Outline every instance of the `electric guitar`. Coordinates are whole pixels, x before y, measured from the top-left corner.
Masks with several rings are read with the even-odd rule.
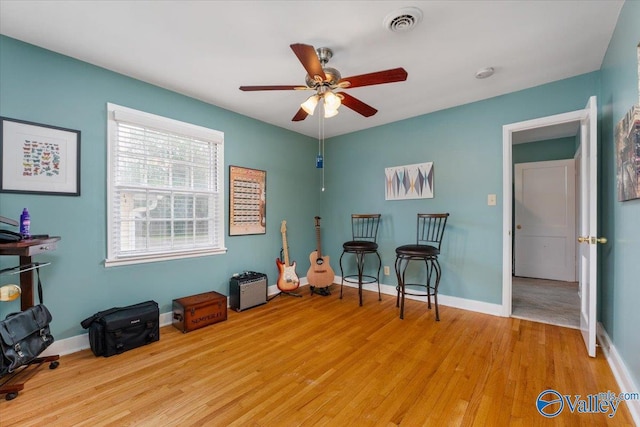
[[[286,236],[286,221],[283,220],[281,224],[282,241],[284,257],[284,263],[278,258],[276,259],[276,263],[279,270],[279,276],[277,282],[278,289],[283,292],[289,292],[299,288],[299,279],[295,271],[296,262],[289,264],[288,247]]]
[[[307,277],[309,284],[313,287],[323,288],[329,286],[334,282],[335,274],[330,265],[328,256],[323,256],[321,250],[320,225],[320,217],[316,216],[315,218],[315,222],[317,245],[317,249],[310,254],[310,267],[307,273]]]

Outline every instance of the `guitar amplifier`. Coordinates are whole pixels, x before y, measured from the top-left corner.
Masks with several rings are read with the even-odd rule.
[[[267,285],[268,279],[265,274],[248,271],[241,274],[232,276],[229,283],[229,304],[232,309],[239,312],[243,310],[267,303]]]

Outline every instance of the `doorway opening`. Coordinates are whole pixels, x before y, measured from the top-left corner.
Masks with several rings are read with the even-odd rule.
[[[504,175],[505,207],[505,225],[508,215],[509,261],[505,260],[503,287],[503,305],[505,316],[520,318],[572,328],[580,328],[580,300],[577,273],[576,241],[579,207],[579,193],[574,170],[579,170],[579,155],[582,112],[575,112],[524,122],[505,132],[504,138],[510,142],[504,146],[505,172],[508,157],[509,173]],[[567,167],[566,173],[574,176],[565,177],[572,193],[569,201],[560,201],[562,195],[546,200],[545,190],[550,182],[530,190],[545,200],[535,200],[533,208],[522,203],[523,191],[527,193],[522,177],[535,180],[538,176],[547,180],[551,175],[548,171],[557,170],[560,176],[566,172],[558,167]],[[571,203],[570,213],[572,222],[566,226],[561,237],[557,235],[557,225],[543,226],[540,218],[552,212],[567,214],[567,206],[557,207],[558,203]],[[565,270],[570,269],[572,274],[565,272],[558,276],[549,271],[557,267],[550,265],[540,266],[542,259],[553,261],[561,251],[565,259]],[[520,237],[533,229],[537,230],[529,234],[529,240]],[[517,211],[526,213],[516,219]],[[556,204],[553,208],[545,203]],[[538,272],[531,271],[534,265]],[[525,194],[529,201],[532,197]],[[540,247],[545,248],[541,254]],[[539,260],[531,259],[540,256]]]
[[[577,249],[579,255],[578,276],[580,304],[580,331],[584,340],[588,355],[592,357],[596,357],[596,339],[597,267],[598,261],[597,244],[606,244],[606,239],[597,235],[597,110],[597,98],[591,95],[585,109],[511,124],[503,126],[503,290],[502,316],[512,317],[512,302],[513,280],[512,272],[513,254],[512,187],[513,183],[512,160],[513,141],[519,138],[526,138],[537,135],[529,141],[549,139],[536,134],[545,133],[560,137],[565,132],[564,136],[579,135],[579,172],[576,179],[579,184],[578,219],[577,243],[581,243]]]
[[[573,328],[579,328],[580,299],[578,293],[577,273],[576,216],[577,183],[576,152],[580,146],[580,140],[574,136],[522,143],[517,135],[512,147],[513,177],[514,181],[513,200],[514,221],[515,227],[513,240],[512,317],[519,318]]]

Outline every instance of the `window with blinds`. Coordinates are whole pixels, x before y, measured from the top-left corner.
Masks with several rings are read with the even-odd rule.
[[[108,103],[108,253],[105,265],[109,266],[224,253],[224,164],[223,153],[224,133],[217,131]]]

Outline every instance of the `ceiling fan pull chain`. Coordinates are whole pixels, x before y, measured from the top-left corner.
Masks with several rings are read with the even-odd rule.
[[[324,192],[325,190],[325,169],[323,164],[322,173],[322,187],[321,191]],[[325,146],[324,135],[324,128],[323,126],[323,132],[322,149],[322,153],[323,163],[324,161],[324,150]]]
[[[321,141],[322,133],[321,135],[322,127],[322,118],[321,114],[318,114],[318,155],[321,155]]]
[[[322,169],[323,167],[323,158],[321,148],[321,136],[322,138],[321,131],[322,131],[321,122],[322,119],[320,115],[318,117],[318,152],[316,156],[316,168],[318,169]]]

